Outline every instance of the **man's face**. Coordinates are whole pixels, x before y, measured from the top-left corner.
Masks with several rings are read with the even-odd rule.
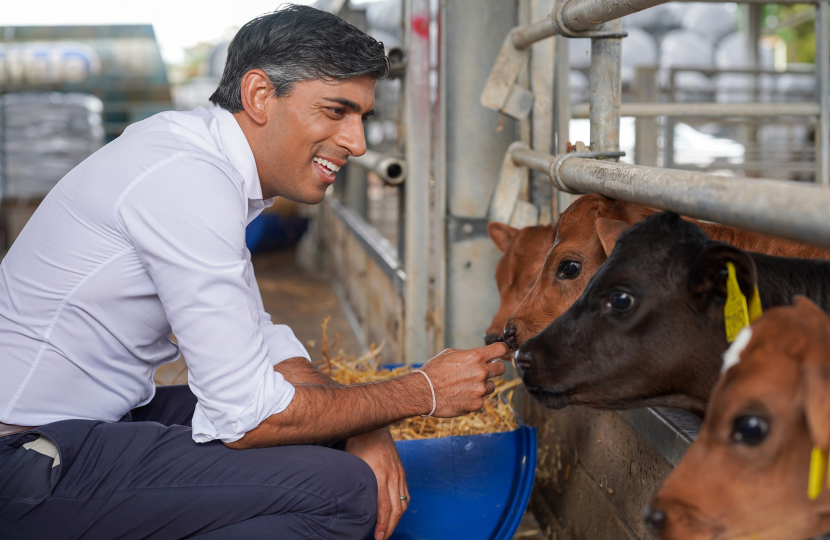
[[[363,123],[373,113],[375,80],[368,75],[336,81],[313,80],[296,83],[287,96],[279,98],[272,95],[266,101],[267,123],[249,140],[255,157],[264,198],[279,196],[301,203],[316,204],[322,200],[326,190],[335,180],[335,171],[345,164],[349,156],[361,156],[366,150]]]

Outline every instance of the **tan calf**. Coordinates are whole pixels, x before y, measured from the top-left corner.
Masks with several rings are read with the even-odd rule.
[[[661,539],[703,540],[707,539],[802,540],[830,531],[830,495],[826,473],[820,476],[824,489],[816,500],[810,500],[807,493],[811,448],[818,446],[826,450],[830,444],[830,317],[805,298],[799,297],[792,307],[773,308],[751,326],[751,337],[740,336],[725,355],[728,364],[734,364],[717,383],[701,432],[676,469],[668,478],[645,513],[646,520]]]

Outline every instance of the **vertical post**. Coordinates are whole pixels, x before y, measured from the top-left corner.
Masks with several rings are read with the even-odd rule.
[[[408,63],[405,86],[406,157],[409,171],[405,185],[405,208],[404,225],[405,231],[404,266],[407,278],[404,289],[404,360],[407,364],[423,362],[428,359],[429,344],[427,338],[428,291],[429,281],[429,226],[430,138],[431,114],[429,95],[429,43],[430,13],[428,0],[407,0],[405,4],[406,39],[408,55]]]
[[[342,196],[342,200],[349,208],[362,217],[366,219],[368,215],[368,182],[366,170],[354,164],[350,165],[347,164],[345,170],[346,177],[343,188],[344,192]]]
[[[551,38],[533,44],[531,52],[531,88],[534,98],[532,113],[532,132],[531,147],[536,150],[548,154],[553,151],[553,102],[554,60],[556,41]],[[554,200],[553,187],[547,175],[532,171],[531,176],[531,201],[539,210],[539,224],[547,224],[553,222]],[[531,0],[531,20],[536,21],[541,20],[552,12],[554,5],[553,0]]]
[[[498,306],[499,297],[493,273],[500,254],[486,234],[486,214],[497,182],[502,160],[509,144],[517,139],[516,123],[507,117],[483,108],[477,100],[505,36],[516,24],[516,4],[512,2],[489,2],[484,10],[480,0],[441,0],[443,26],[440,32],[444,51],[442,71],[445,75],[441,83],[443,100],[439,105],[445,118],[443,137],[439,137],[446,165],[446,201],[447,206],[445,347],[465,348],[483,345],[483,334]]]
[[[618,151],[619,145],[621,90],[621,38],[591,38],[591,58],[589,107],[590,129],[590,146],[592,151]],[[601,25],[603,30],[617,31],[622,30],[622,20],[618,19]]]
[[[657,125],[654,118],[648,117],[638,117],[635,122],[635,163],[639,165],[657,166]],[[636,83],[637,101],[643,103],[651,103],[657,101],[657,87],[656,83],[657,71],[657,66],[639,66],[636,71]]]
[[[760,68],[759,55],[759,43],[761,27],[761,20],[763,4],[751,3],[745,6],[745,14],[744,27],[746,40],[745,44],[749,68],[756,70]],[[756,119],[747,119],[744,127],[746,148],[745,159],[752,161],[759,161],[764,159],[759,150],[757,131],[758,125]],[[760,93],[759,88],[760,79],[755,73],[748,76],[752,82],[748,100],[758,102]],[[763,176],[760,170],[744,170],[746,176]]]
[[[664,124],[664,140],[662,162],[660,166],[664,168],[674,168],[674,135],[675,121],[671,116],[666,116]],[[678,71],[674,68],[670,68],[669,91],[669,102],[677,102],[676,79]]]
[[[817,127],[816,147],[816,182],[825,187],[830,187],[830,6],[830,0],[819,0],[816,10],[815,26],[816,42],[816,67],[818,96],[820,105],[820,114]]]
[[[555,60],[554,87],[554,108],[555,154],[566,153],[569,141],[569,125],[571,117],[570,108],[569,79],[570,75],[569,52],[568,38],[558,35],[553,38],[556,43],[554,53]],[[573,195],[562,192],[554,192],[554,218],[572,203]]]

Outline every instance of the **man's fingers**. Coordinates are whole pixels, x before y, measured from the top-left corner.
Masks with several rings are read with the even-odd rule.
[[[379,482],[378,491],[378,501],[377,524],[375,530],[375,540],[383,540],[389,537],[388,529],[392,508],[392,504],[390,500],[389,491],[387,487]]]
[[[482,359],[486,362],[496,359],[500,358],[508,353],[509,349],[504,342],[497,342],[490,345],[484,347],[478,348],[483,354]]]
[[[402,494],[399,486],[391,483],[389,485],[389,494],[392,501],[392,505],[386,532],[385,539],[391,536],[405,510],[406,501],[401,498]]]
[[[488,364],[488,368],[495,378],[504,374],[506,370],[506,367],[504,363],[500,361],[493,361]]]
[[[488,395],[492,394],[495,390],[495,384],[492,380],[487,380],[485,383],[486,389],[485,396]]]

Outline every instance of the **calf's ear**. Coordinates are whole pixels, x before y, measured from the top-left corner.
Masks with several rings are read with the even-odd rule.
[[[505,252],[510,244],[519,232],[519,229],[514,228],[502,223],[493,221],[495,222],[489,222],[487,228],[488,234],[501,253]]]
[[[624,221],[601,218],[597,218],[596,225],[597,233],[606,256],[609,256],[615,245],[620,234],[632,226]]]
[[[700,251],[690,267],[688,279],[688,288],[694,304],[705,305],[712,299],[726,299],[727,270],[726,263],[731,262],[735,266],[737,280],[742,292],[747,298],[751,298],[757,281],[757,273],[754,261],[748,253],[724,242],[707,242],[704,248]]]

